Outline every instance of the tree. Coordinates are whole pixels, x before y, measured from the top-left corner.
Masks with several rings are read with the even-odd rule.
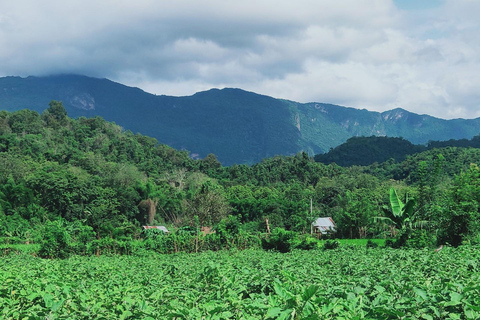
[[[70,254],[70,249],[69,236],[65,229],[61,220],[50,222],[45,225],[44,228],[43,238],[40,245],[39,255],[44,258],[67,258]]]
[[[385,221],[390,224],[403,233],[411,231],[415,227],[415,223],[416,217],[413,210],[417,200],[408,197],[408,192],[405,196],[405,203],[402,202],[395,189],[391,187],[389,194],[390,203],[391,207],[391,211],[386,211],[388,216],[384,217],[376,217],[375,221],[376,220]]]
[[[141,187],[141,191],[143,199],[139,202],[140,213],[147,218],[142,219],[142,223],[146,222],[147,224],[151,225],[154,221],[157,210],[157,206],[160,200],[164,198],[163,194],[159,188],[152,181],[148,181],[143,185]]]
[[[57,129],[63,126],[67,123],[68,118],[67,117],[67,112],[63,105],[63,103],[59,101],[52,100],[49,104],[49,108],[46,109],[42,114],[42,118],[48,126]]]
[[[222,167],[221,163],[218,161],[217,157],[213,154],[209,154],[202,160],[200,160],[200,170],[205,173],[209,174],[210,176],[214,176],[218,170]]]
[[[201,185],[200,189],[195,192],[192,198],[184,200],[184,206],[191,224],[194,220],[193,217],[197,215],[201,226],[211,226],[221,221],[221,219],[227,217],[231,210],[231,208],[225,198],[223,189],[219,184],[215,184],[208,180]]]
[[[13,113],[9,115],[8,119],[8,123],[10,127],[12,132],[19,134],[26,134],[24,133],[36,134],[41,133],[42,129],[42,124],[40,116],[37,112],[32,110],[24,109],[25,110],[20,110]]]
[[[340,196],[341,206],[341,210],[339,215],[334,217],[340,235],[347,236],[351,238],[366,238],[371,231],[370,228],[373,221],[373,214],[378,206],[374,198],[372,190],[364,189],[358,189],[354,191],[347,190],[344,196]]]
[[[0,205],[5,213],[12,214],[22,207],[27,206],[33,202],[33,193],[30,189],[25,186],[23,182],[16,183],[12,175],[9,175],[6,182],[0,186]]]
[[[461,173],[455,177],[450,193],[449,203],[444,206],[443,213],[440,220],[439,241],[443,243],[448,243],[454,246],[462,245],[462,242],[467,241],[478,243],[480,242],[480,168],[475,164],[471,164],[469,169]]]

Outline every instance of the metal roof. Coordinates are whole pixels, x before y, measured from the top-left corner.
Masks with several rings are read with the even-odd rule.
[[[317,218],[312,224],[313,227],[319,230],[322,234],[326,234],[329,232],[336,232],[336,226],[332,218],[330,217],[320,217],[322,218]]]
[[[143,226],[143,229],[157,229],[163,231],[167,233],[169,232],[165,226]]]

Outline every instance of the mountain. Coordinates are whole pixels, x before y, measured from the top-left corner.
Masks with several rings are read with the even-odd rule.
[[[462,119],[446,120],[412,113],[402,109],[397,109],[381,113],[321,103],[301,103],[278,99],[238,89],[213,89],[186,97],[158,96],[108,80],[75,75],[60,75],[45,77],[0,77],[0,109],[13,111],[26,108],[42,112],[51,100],[61,100],[71,117],[87,117],[100,116],[109,121],[113,121],[127,130],[154,137],[160,142],[176,148],[190,151],[192,157],[203,158],[213,152],[224,165],[239,163],[255,163],[264,158],[276,155],[289,155],[304,151],[312,155],[326,152],[354,136],[380,136],[401,137],[415,144],[424,144],[431,140],[468,139],[480,133],[480,119],[466,120]]]
[[[408,141],[398,137],[383,137],[371,136],[369,137],[354,137],[350,138],[344,143],[332,149],[328,152],[323,154],[315,155],[314,160],[326,164],[335,163],[341,166],[351,166],[355,165],[362,166],[367,166],[376,162],[381,163],[391,159],[400,162],[406,159],[407,155],[423,152],[427,150],[426,145],[415,145]]]

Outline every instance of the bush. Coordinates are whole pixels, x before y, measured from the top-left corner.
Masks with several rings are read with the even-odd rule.
[[[275,228],[268,238],[262,239],[262,248],[265,250],[275,250],[284,253],[291,251],[298,236],[296,232],[291,231],[287,231],[282,228]]]
[[[313,237],[309,235],[305,235],[301,237],[297,243],[295,243],[295,247],[296,249],[307,250],[311,250],[316,248],[319,242],[318,239]]]
[[[367,242],[366,247],[369,248],[377,248],[378,246],[378,244],[374,242],[370,239]]]
[[[424,229],[415,229],[408,233],[408,235],[405,240],[403,246],[407,248],[414,248],[418,249],[427,248],[431,248],[435,246],[436,242],[436,238],[433,234],[433,233],[428,231]]]
[[[385,247],[394,248],[395,246],[395,241],[391,239],[387,239],[385,242]]]
[[[436,244],[437,240],[434,234],[428,230],[422,229],[413,229],[402,232],[398,235],[395,241],[388,239],[385,243],[385,247],[398,248],[412,248],[416,249],[429,248],[433,248]]]
[[[224,243],[225,242],[237,236],[239,232],[239,228],[240,224],[239,218],[236,216],[231,216],[231,215],[226,218],[223,218],[217,225],[215,229],[217,234],[221,239]]]
[[[39,256],[45,258],[66,258],[70,255],[71,251],[71,247],[69,241],[69,235],[63,227],[58,221],[47,223],[44,227],[44,236],[40,244]]]
[[[245,232],[251,234],[255,233],[264,232],[265,230],[265,224],[258,221],[249,221],[251,222],[246,222],[240,225],[240,229]]]
[[[324,244],[323,250],[330,250],[338,248],[340,244],[337,240],[326,240]]]

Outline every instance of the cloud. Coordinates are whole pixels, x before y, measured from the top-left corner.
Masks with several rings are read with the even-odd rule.
[[[475,14],[480,8],[477,2],[469,0],[429,1],[428,5],[415,8],[415,1],[398,8],[400,1],[372,0],[301,0],[294,2],[284,0],[240,1],[227,0],[181,1],[154,0],[56,1],[17,0],[0,2],[0,75],[44,75],[58,73],[77,73],[108,78],[158,94],[187,95],[214,87],[237,87],[276,97],[303,102],[313,101],[326,102],[380,111],[400,107],[415,112],[450,118],[480,116],[478,96],[480,59],[479,23]]]

